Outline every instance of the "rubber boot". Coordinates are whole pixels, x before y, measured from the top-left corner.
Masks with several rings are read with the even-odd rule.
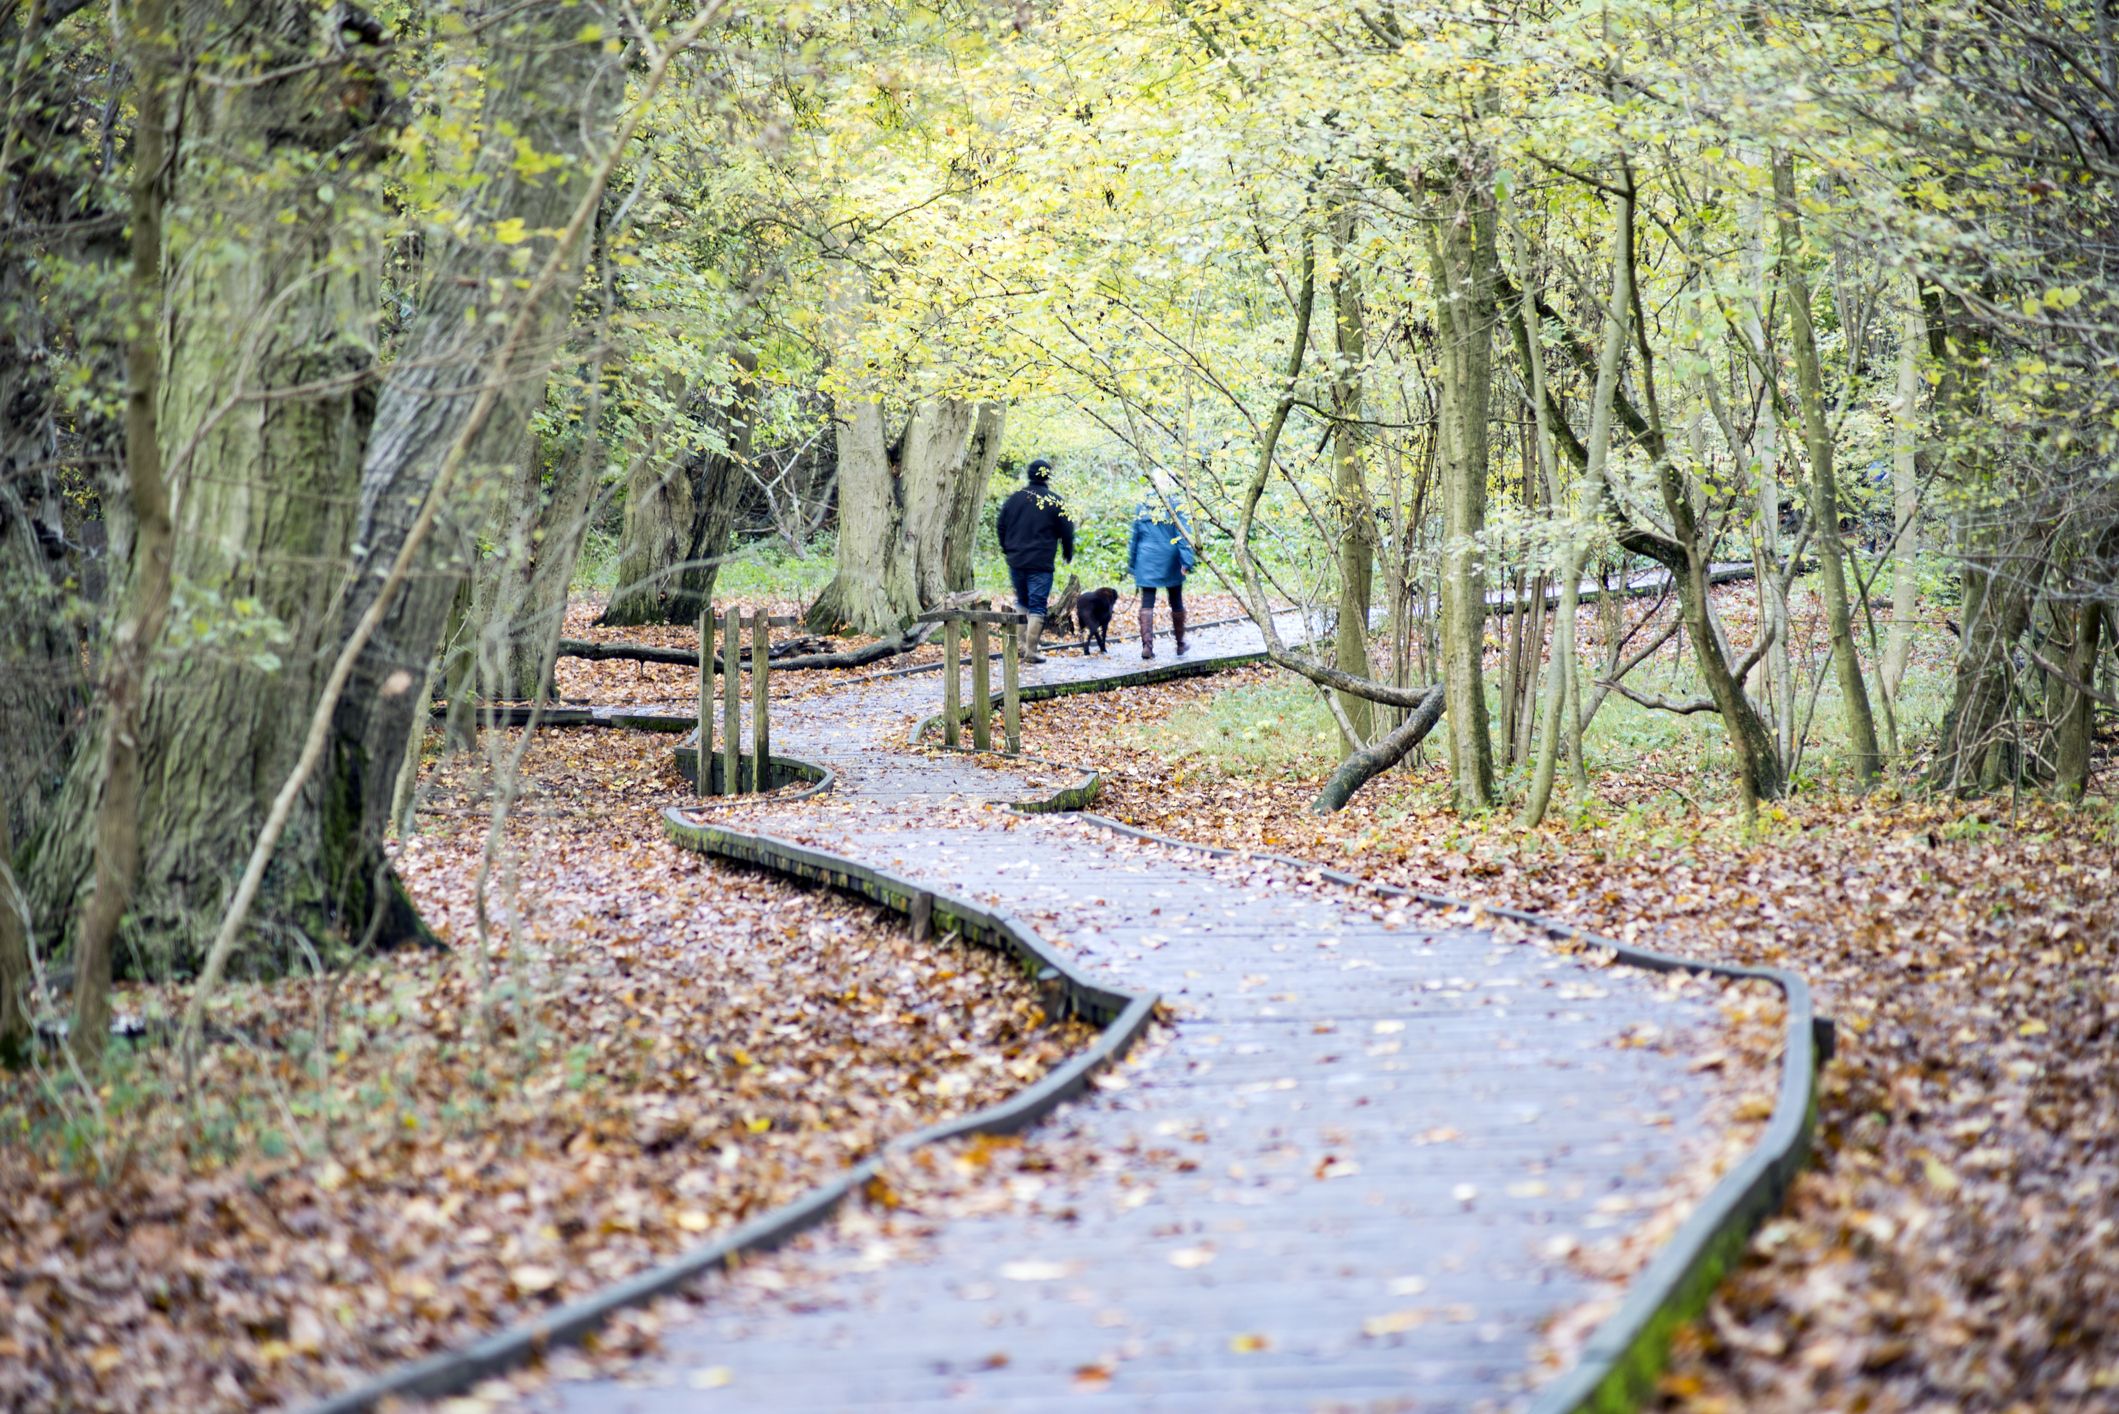
[[[1145,660],[1154,659],[1154,612],[1152,604],[1143,603],[1139,611],[1139,626],[1141,645],[1141,657]]]
[[[1180,609],[1173,609],[1171,613],[1172,627],[1176,655],[1183,656],[1187,650],[1185,638],[1187,612]]]
[[[1028,616],[1024,658],[1025,663],[1035,664],[1047,661],[1039,649],[1046,622],[1046,615],[1033,614]]]

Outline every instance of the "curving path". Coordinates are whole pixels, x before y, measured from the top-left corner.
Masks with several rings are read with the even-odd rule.
[[[995,1180],[946,1221],[884,1223],[893,1258],[878,1260],[872,1221],[703,1283],[704,1315],[665,1334],[663,1352],[630,1379],[551,1385],[536,1407],[583,1411],[1077,1408],[1087,1397],[1124,1410],[1503,1409],[1527,1405],[1546,1327],[1604,1292],[1563,1260],[1568,1243],[1614,1237],[1661,1207],[1709,1127],[1715,1079],[1688,1066],[1691,1048],[1621,1044],[1644,1020],[1679,1038],[1722,1024],[1708,997],[1641,972],[1593,969],[1510,930],[1513,940],[1438,911],[1345,888],[1293,866],[1227,859],[1135,839],[1074,816],[1016,814],[983,802],[1050,794],[1071,771],[911,749],[907,733],[940,705],[937,676],[918,672],[775,702],[776,746],[834,769],[833,793],[797,804],[709,807],[701,818],[817,847],[1012,911],[1091,973],[1163,997],[1171,1024],[1103,1086],[1046,1122],[1038,1142],[1100,1161]],[[1025,667],[1025,684],[1088,684],[1143,668],[1136,652]],[[1255,628],[1241,623],[1195,633],[1189,666],[1241,661],[1261,647]]]

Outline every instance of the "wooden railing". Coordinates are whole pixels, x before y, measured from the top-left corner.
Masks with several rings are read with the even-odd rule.
[[[733,605],[717,616],[710,604],[699,619],[698,715],[699,737],[695,790],[701,796],[714,793],[714,647],[718,623],[721,643],[722,679],[720,691],[722,711],[720,793],[728,795],[769,790],[772,782],[770,743],[770,627],[798,624],[795,615],[745,614]],[[740,695],[740,667],[746,635],[750,645],[752,717],[752,746],[748,779],[742,770]]]
[[[961,749],[960,720],[963,714],[961,632],[969,628],[972,703],[971,720],[972,750],[990,751],[992,698],[990,678],[991,634],[996,627],[1001,633],[1003,676],[1002,708],[1005,755],[1021,754],[1019,638],[1027,617],[1020,613],[970,609],[942,609],[920,615],[916,622],[940,624],[943,649],[943,731],[945,748]]]

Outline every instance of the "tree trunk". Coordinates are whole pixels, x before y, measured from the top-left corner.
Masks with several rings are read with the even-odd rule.
[[[25,898],[20,895],[12,865],[13,842],[6,811],[0,809],[0,1067],[16,1067],[27,1061],[31,1038],[31,1012],[33,976],[30,960]]]
[[[137,841],[137,881],[131,904],[143,964],[153,972],[194,968],[265,814],[265,804],[296,759],[301,724],[321,688],[360,462],[374,401],[365,329],[378,298],[374,267],[342,259],[345,214],[311,188],[294,197],[236,163],[276,142],[340,157],[323,186],[358,184],[374,114],[362,104],[375,78],[357,61],[314,68],[317,11],[286,0],[235,12],[202,2],[180,12],[187,46],[264,53],[300,72],[272,83],[202,87],[187,100],[186,141],[173,177],[186,202],[209,204],[215,218],[155,257],[168,272],[167,340],[152,419],[128,418],[128,466],[138,507],[142,475],[161,480],[161,467],[142,468],[137,438],[157,428],[177,516],[167,569],[187,606],[165,642],[154,608],[151,528],[141,519],[134,553],[135,616],[156,630],[140,644],[136,703],[120,749],[87,750],[75,761],[52,833],[30,871],[40,915],[56,919],[80,909],[112,827]],[[298,838],[281,881],[280,937],[317,936],[326,923],[321,878],[298,863],[315,840]],[[126,827],[104,822],[129,792]]]
[[[1440,318],[1440,475],[1444,501],[1440,623],[1443,678],[1450,705],[1447,722],[1454,795],[1459,811],[1477,812],[1490,806],[1494,792],[1493,761],[1482,665],[1485,624],[1484,578],[1477,539],[1484,530],[1489,448],[1489,412],[1497,274],[1494,212],[1481,186],[1462,173],[1430,236],[1430,254]]]
[[[1440,685],[1430,689],[1406,720],[1373,745],[1352,752],[1328,780],[1311,807],[1313,813],[1326,814],[1342,809],[1363,785],[1401,761],[1420,744],[1446,712],[1447,691]]]
[[[1351,265],[1355,221],[1350,207],[1344,205],[1333,216],[1331,233],[1337,261],[1332,287],[1335,312],[1335,355],[1332,366],[1334,505],[1340,528],[1338,552],[1339,589],[1334,640],[1334,663],[1341,671],[1364,679],[1371,674],[1367,633],[1373,582],[1374,536],[1358,426],[1362,414],[1365,347],[1364,311],[1358,271]],[[1356,694],[1342,691],[1336,696],[1356,739],[1342,743],[1351,753],[1365,747],[1374,735],[1373,704]]]
[[[1792,351],[1796,366],[1805,440],[1810,464],[1809,501],[1835,675],[1841,694],[1858,776],[1864,787],[1874,786],[1880,775],[1881,758],[1872,712],[1854,638],[1839,527],[1839,503],[1832,437],[1811,310],[1811,293],[1801,260],[1801,222],[1793,181],[1792,160],[1784,153],[1774,159],[1773,176],[1778,212],[1779,247],[1782,282],[1788,296]]]
[[[127,17],[137,42],[132,54],[137,125],[133,157],[130,284],[131,326],[126,349],[126,470],[135,525],[134,558],[124,617],[112,637],[102,683],[104,727],[101,792],[94,814],[93,890],[79,914],[69,1046],[79,1067],[93,1074],[108,1043],[112,962],[119,927],[133,896],[140,866],[141,706],[150,652],[160,638],[171,595],[173,539],[169,494],[158,433],[162,236],[168,68],[164,46],[170,23],[164,0],[144,0]]]
[[[647,454],[639,456],[628,470],[616,586],[598,622],[605,625],[634,626],[671,622],[666,605],[676,586],[691,540],[695,517],[695,499],[691,466],[686,461]],[[683,389],[678,388],[672,404],[683,403]]]
[[[970,591],[975,585],[973,553],[985,500],[999,459],[1006,422],[1006,403],[987,402],[979,404],[966,455],[965,472],[956,485],[957,498],[951,509],[944,545],[945,587],[950,594]]]
[[[590,457],[572,449],[556,449],[532,434],[522,458],[522,469],[508,493],[505,541],[483,567],[479,597],[482,696],[491,699],[522,701],[544,699],[549,687],[555,646],[563,626],[567,590],[584,535],[587,506],[595,487]]]
[[[984,458],[997,454],[998,436],[982,440],[974,456],[973,426],[983,415],[971,403],[955,399],[922,401],[910,409],[904,430],[894,444],[887,438],[883,405],[858,391],[838,399],[839,531],[836,575],[810,608],[807,626],[818,631],[845,629],[886,636],[951,592],[952,537],[968,579],[970,541],[977,527],[958,518],[978,508],[990,470]]]
[[[624,532],[616,590],[598,622],[606,625],[671,624],[692,626],[711,599],[720,563],[730,550],[737,499],[753,452],[757,411],[756,353],[740,344],[730,352],[732,381],[725,394],[716,388],[708,417],[724,444],[719,450],[689,455],[673,469],[658,449],[667,439],[659,434],[639,451],[629,471]]]
[[[2062,799],[2079,800],[2087,789],[2096,702],[2092,692],[2101,645],[2100,640],[2105,615],[2103,604],[2092,598],[2077,604],[2074,614],[2074,638],[2067,664],[2070,681],[2061,684],[2063,708],[2057,727],[2056,758],[2056,792]]]
[[[1777,755],[1782,762],[1793,760],[1796,719],[1793,665],[1789,650],[1788,605],[1781,577],[1780,515],[1781,503],[1778,476],[1778,388],[1771,345],[1765,323],[1768,310],[1767,257],[1762,233],[1746,246],[1747,275],[1752,288],[1743,313],[1743,337],[1751,344],[1763,388],[1749,449],[1757,465],[1757,522],[1753,537],[1754,583],[1760,614],[1759,632],[1774,634],[1765,661],[1767,714],[1773,723]],[[1763,232],[1762,203],[1746,200],[1746,222],[1754,231]]]
[[[692,519],[676,590],[667,600],[667,622],[693,626],[712,599],[720,565],[732,548],[737,500],[754,448],[758,410],[757,357],[748,347],[739,347],[732,355],[738,371],[727,401],[715,414],[723,426],[726,449],[695,459],[691,471]]]
[[[50,819],[86,722],[89,690],[81,664],[80,629],[103,596],[103,563],[87,543],[91,532],[114,532],[121,557],[129,539],[110,493],[123,487],[121,427],[91,404],[62,407],[57,380],[69,371],[94,388],[116,388],[123,378],[118,329],[125,306],[92,293],[113,288],[126,255],[121,224],[105,206],[109,192],[86,155],[95,152],[91,126],[101,121],[90,95],[74,83],[74,70],[51,53],[57,42],[46,8],[16,18],[35,29],[6,36],[17,67],[0,154],[0,743],[0,804],[13,839],[31,848]],[[108,519],[86,520],[77,508],[84,502]]]
[[[1630,233],[1635,215],[1631,195],[1620,198],[1618,209],[1619,235],[1614,241],[1612,286],[1592,391],[1591,428],[1574,510],[1567,523],[1562,544],[1558,610],[1553,634],[1552,661],[1531,789],[1523,817],[1526,828],[1538,827],[1549,807],[1563,734],[1567,729],[1570,699],[1578,697],[1576,633],[1587,512],[1602,500],[1612,431],[1612,409],[1623,361],[1633,297]],[[1532,364],[1533,398],[1537,413],[1541,460],[1549,465],[1551,436],[1545,404],[1546,382],[1534,288],[1518,234],[1519,261],[1525,290],[1524,315]]]
[[[435,534],[419,545],[410,578],[388,603],[333,710],[333,737],[320,792],[324,835],[317,848],[341,925],[353,937],[365,935],[377,910],[389,910],[381,931],[385,940],[410,932],[411,919],[397,912],[378,850],[388,825],[396,776],[413,720],[427,708],[416,691],[446,626],[460,576],[472,566],[473,529],[497,502],[518,468],[522,437],[564,346],[587,241],[568,232],[576,210],[589,198],[624,88],[619,63],[571,4],[542,0],[503,13],[489,32],[479,177],[470,220],[429,234],[430,272],[419,315],[379,400],[360,478],[353,584],[335,642],[348,642],[411,536],[444,463],[466,431],[472,433]],[[526,312],[518,302],[518,272],[558,260],[559,276]],[[478,390],[491,380],[499,383],[498,401],[481,424],[472,423]],[[499,244],[487,233],[503,223],[528,234],[515,246]],[[550,169],[531,174],[518,159],[523,149],[552,160]],[[512,327],[525,312],[529,324],[503,367]]]
[[[1913,561],[1919,543],[1916,530],[1920,499],[1917,472],[1919,414],[1921,321],[1917,305],[1907,304],[1900,340],[1892,467],[1894,497],[1893,606],[1881,674],[1882,691],[1896,704],[1908,663],[1912,625],[1917,609],[1917,582]]]

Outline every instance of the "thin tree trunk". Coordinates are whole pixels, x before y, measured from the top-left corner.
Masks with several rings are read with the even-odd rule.
[[[1631,193],[1620,198],[1616,219],[1620,235],[1614,242],[1612,285],[1595,375],[1586,465],[1578,481],[1576,505],[1570,515],[1562,543],[1560,602],[1553,635],[1552,665],[1530,795],[1525,807],[1524,824],[1529,829],[1540,824],[1549,806],[1570,694],[1578,694],[1573,681],[1579,670],[1575,639],[1587,509],[1603,499],[1607,459],[1612,438],[1613,404],[1625,348],[1634,292],[1629,233],[1634,219]],[[1550,445],[1545,409],[1545,380],[1535,294],[1524,265],[1525,310],[1542,445]]]
[[[27,900],[20,893],[12,866],[13,842],[6,811],[0,809],[0,1066],[15,1067],[26,1062],[30,1046],[33,973],[29,951],[29,932],[25,915]]]
[[[1361,787],[1399,762],[1420,744],[1446,712],[1447,691],[1439,685],[1431,688],[1404,721],[1381,740],[1350,754],[1330,777],[1311,807],[1313,813],[1326,814],[1342,809]]]
[[[75,951],[74,1003],[68,1042],[78,1066],[93,1073],[108,1043],[113,951],[139,869],[140,711],[149,650],[159,640],[170,600],[173,531],[158,429],[162,234],[168,65],[163,47],[171,30],[166,0],[139,0],[127,18],[136,45],[131,56],[137,117],[131,211],[130,332],[127,342],[126,469],[135,524],[134,562],[124,619],[113,635],[103,683],[105,773],[95,820],[94,887],[81,916]]]
[[[1864,787],[1874,786],[1880,776],[1881,758],[1872,712],[1854,638],[1839,527],[1839,508],[1833,443],[1811,310],[1811,290],[1801,262],[1801,220],[1794,186],[1792,160],[1784,153],[1775,156],[1773,178],[1777,203],[1781,275],[1788,298],[1791,338],[1810,469],[1809,497],[1835,675],[1840,690],[1858,776]]]
[[[1331,232],[1336,258],[1332,290],[1335,315],[1335,355],[1332,366],[1334,502],[1340,525],[1338,552],[1338,597],[1333,661],[1341,671],[1364,679],[1371,674],[1367,630],[1372,594],[1374,538],[1358,428],[1363,402],[1363,367],[1366,357],[1363,301],[1358,271],[1352,266],[1355,220],[1350,206],[1343,205],[1332,216]],[[1374,735],[1373,705],[1355,693],[1338,693],[1342,714],[1354,734],[1343,746],[1350,753],[1366,745]]]
[[[1767,714],[1773,723],[1777,754],[1782,761],[1793,760],[1796,716],[1793,667],[1789,649],[1788,604],[1779,572],[1781,499],[1778,478],[1779,391],[1774,374],[1775,363],[1766,326],[1768,261],[1763,236],[1763,205],[1752,199],[1746,206],[1746,224],[1758,234],[1747,247],[1746,262],[1752,288],[1743,313],[1743,337],[1752,345],[1757,374],[1763,383],[1750,449],[1757,466],[1757,523],[1753,537],[1754,585],[1759,604],[1760,632],[1773,634],[1765,664]]]
[[[1481,184],[1461,172],[1429,235],[1441,337],[1440,463],[1444,505],[1440,621],[1443,680],[1451,706],[1446,721],[1456,808],[1468,814],[1485,810],[1494,798],[1493,758],[1482,663],[1485,626],[1484,578],[1478,541],[1484,530],[1489,454],[1489,414],[1497,275],[1494,212]]]
[[[1919,416],[1921,320],[1917,304],[1907,303],[1900,340],[1892,467],[1895,521],[1892,613],[1881,670],[1881,687],[1890,701],[1896,704],[1908,664],[1913,623],[1917,610],[1917,580],[1913,561],[1918,547],[1917,526],[1920,498],[1917,471]]]

